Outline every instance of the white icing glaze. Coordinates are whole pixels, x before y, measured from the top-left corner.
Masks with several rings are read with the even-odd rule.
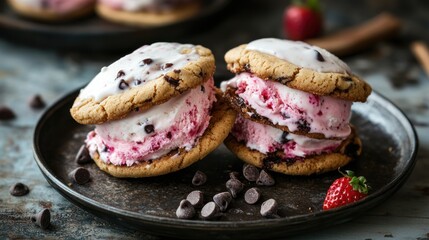
[[[144,8],[153,4],[154,4],[155,0],[125,0],[127,1],[123,1],[123,9],[129,11],[138,11]]]
[[[134,87],[142,85],[149,81],[154,80],[163,75],[174,70],[178,70],[182,68],[190,62],[196,60],[200,57],[196,51],[195,46],[190,44],[168,43],[161,42],[150,45],[146,45],[136,50],[132,53],[121,58],[107,67],[103,67],[100,72],[94,78],[85,88],[81,90],[79,98],[94,98],[95,101],[100,102],[111,95],[118,94]],[[122,85],[124,89],[121,90],[119,87],[122,80],[127,83]],[[152,63],[144,63],[144,59],[151,59]],[[185,53],[181,52],[186,49],[190,50]],[[167,65],[172,64],[171,67]]]
[[[337,57],[324,49],[314,46],[308,44],[303,42],[286,40],[271,38],[265,38],[250,42],[246,47],[247,50],[253,50],[276,56],[277,57],[300,67],[311,69],[318,72],[351,73],[350,68],[342,61]],[[317,56],[319,52],[322,57],[323,61],[319,61]]]

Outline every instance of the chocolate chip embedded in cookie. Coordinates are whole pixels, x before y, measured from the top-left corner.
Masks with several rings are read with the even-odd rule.
[[[274,39],[259,39],[248,44],[244,44],[230,50],[226,53],[225,58],[229,70],[234,73],[248,72],[256,75],[263,80],[267,80],[276,81],[289,87],[318,95],[329,96],[351,101],[358,101],[365,102],[371,91],[371,87],[357,76],[352,74],[347,65],[335,56],[323,49],[301,42],[295,42],[286,40]]]

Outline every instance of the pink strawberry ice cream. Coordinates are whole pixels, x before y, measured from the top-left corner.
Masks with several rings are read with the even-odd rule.
[[[327,96],[320,96],[290,88],[282,84],[272,81],[266,81],[261,79],[255,75],[248,73],[242,73],[237,75],[232,79],[221,84],[222,91],[225,91],[229,87],[233,88],[238,96],[243,99],[246,105],[254,109],[256,113],[269,119],[273,124],[285,126],[289,129],[289,132],[302,131],[307,131],[310,133],[322,133],[327,138],[334,138],[343,139],[347,137],[351,131],[349,123],[352,102],[334,98]]]
[[[245,142],[246,146],[265,154],[281,151],[284,153],[284,158],[289,159],[304,158],[308,156],[316,155],[324,153],[330,153],[335,151],[337,147],[341,144],[342,140],[315,139],[300,135],[298,135],[286,132],[268,125],[260,124],[244,118],[239,115],[234,126],[231,133],[238,141]]]
[[[192,89],[162,104],[154,106],[149,109],[144,111],[138,110],[132,113],[124,119],[104,123],[96,126],[95,130],[90,132],[87,137],[86,142],[87,146],[92,157],[99,152],[99,157],[103,162],[118,165],[123,165],[130,166],[141,161],[147,161],[161,157],[178,148],[183,148],[186,150],[190,150],[204,133],[209,124],[211,107],[216,100],[214,93],[214,81],[211,79],[199,87]]]
[[[58,13],[67,13],[75,11],[88,6],[96,2],[94,1],[96,0],[14,0],[21,4],[32,8],[44,10],[47,10]]]

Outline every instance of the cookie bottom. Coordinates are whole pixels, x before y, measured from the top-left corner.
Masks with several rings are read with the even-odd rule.
[[[48,22],[62,22],[72,20],[86,16],[94,12],[94,5],[90,4],[74,11],[69,12],[65,13],[60,13],[49,10],[47,10],[32,8],[22,4],[15,0],[8,0],[9,4],[15,12],[24,17],[30,18],[36,20]]]
[[[213,105],[212,116],[208,127],[195,146],[191,150],[187,151],[183,149],[179,149],[171,152],[165,156],[155,159],[130,166],[121,166],[105,163],[99,159],[98,154],[94,157],[94,161],[100,169],[115,177],[124,178],[136,178],[157,176],[166,174],[180,170],[202,159],[219,146],[228,135],[235,121],[236,116],[236,112],[231,108],[217,95],[218,101]]]
[[[164,25],[180,21],[186,19],[195,15],[200,9],[200,4],[198,0],[194,2],[186,5],[174,10],[163,13],[157,12],[150,12],[146,11],[136,12],[131,12],[113,9],[109,7],[99,3],[96,6],[96,11],[98,15],[107,20],[118,23],[137,26],[157,26]]]
[[[353,130],[351,135],[338,147],[337,152],[306,157],[302,159],[298,159],[295,161],[282,161],[280,157],[264,154],[256,150],[253,150],[245,146],[245,144],[237,141],[231,134],[225,139],[224,143],[237,157],[245,162],[261,168],[267,169],[288,175],[309,175],[322,173],[335,170],[349,163],[355,157],[361,154],[362,148],[361,140],[359,138]]]

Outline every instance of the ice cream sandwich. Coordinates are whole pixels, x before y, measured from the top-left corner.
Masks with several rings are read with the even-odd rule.
[[[93,12],[94,8],[95,0],[8,0],[9,5],[19,14],[25,17],[37,20],[44,21],[53,22],[62,21],[66,21],[82,17],[87,15]]]
[[[101,169],[116,177],[146,177],[166,174],[186,167],[203,158],[217,147],[226,138],[234,123],[236,114],[234,110],[222,100],[220,92],[214,85],[213,75],[215,70],[214,56],[209,49],[191,44],[167,43],[155,43],[140,48],[102,69],[86,87],[81,90],[70,111],[74,119],[81,124],[94,124],[96,128],[87,135],[86,142],[90,155]]]
[[[228,69],[237,76],[221,84],[221,88],[228,102],[239,114],[230,135],[225,141],[226,146],[241,159],[256,166],[291,175],[310,175],[334,170],[345,165],[362,152],[362,145],[357,133],[350,124],[352,102],[365,102],[371,91],[371,87],[364,81],[352,73],[349,67],[337,57],[325,50],[305,43],[271,38],[253,41],[230,50],[225,55]]]
[[[173,23],[181,21],[191,17],[198,13],[201,4],[200,0],[99,0],[96,6],[97,13],[104,19],[118,23],[137,26],[159,26]]]

